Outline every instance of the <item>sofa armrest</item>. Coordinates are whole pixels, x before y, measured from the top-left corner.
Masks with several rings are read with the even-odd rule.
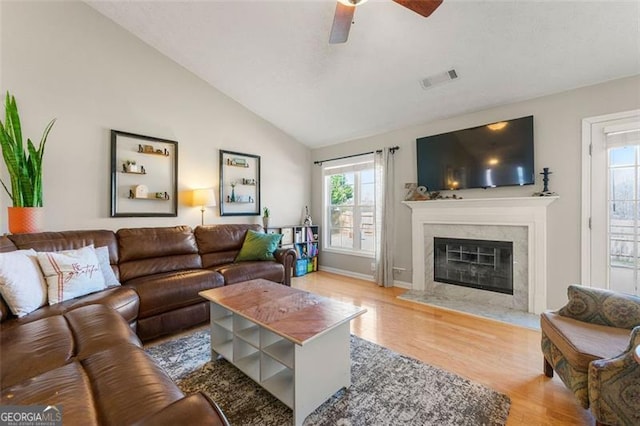
[[[229,426],[229,422],[216,403],[211,400],[204,394],[200,392],[188,396],[174,402],[160,411],[146,418],[137,424],[140,426],[160,426],[165,425],[170,426],[182,424],[192,424],[202,426]]]
[[[640,326],[636,326],[631,332],[629,345],[626,351],[614,358],[595,360],[590,363],[588,374],[588,393],[591,410],[597,421],[603,424],[640,424],[640,399],[634,396],[637,391],[637,385],[640,381],[640,364],[635,359],[633,353],[636,346],[640,344]]]
[[[274,252],[274,256],[277,262],[281,263],[284,267],[284,275],[285,273],[283,284],[288,286],[292,285],[291,284],[292,269],[294,265],[297,258],[297,254],[295,250],[291,248],[279,248]]]
[[[575,285],[570,285],[568,289],[568,303],[558,311],[560,315],[584,322],[619,328],[631,329],[636,326],[640,325],[640,297],[618,292]]]

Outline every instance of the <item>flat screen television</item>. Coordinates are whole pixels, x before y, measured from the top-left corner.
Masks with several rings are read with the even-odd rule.
[[[535,184],[534,161],[534,145],[533,116],[519,118],[417,139],[417,165],[418,185],[427,187],[429,191],[451,190],[470,188],[484,188]]]

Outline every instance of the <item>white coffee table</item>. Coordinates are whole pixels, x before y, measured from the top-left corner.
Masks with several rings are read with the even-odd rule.
[[[258,279],[198,293],[211,302],[211,334],[212,360],[220,355],[293,410],[294,424],[300,426],[306,417],[337,391],[350,385],[350,320],[365,313],[365,309],[265,280]]]

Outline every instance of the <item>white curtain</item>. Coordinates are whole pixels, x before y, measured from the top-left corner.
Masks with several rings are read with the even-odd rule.
[[[375,260],[376,266],[375,275],[375,279],[378,285],[385,287],[393,287],[393,271],[394,259],[393,254],[395,237],[394,216],[394,202],[395,198],[394,191],[395,186],[394,181],[394,167],[393,154],[389,148],[385,148],[380,152],[376,152],[375,157],[375,185],[376,197],[375,201],[376,235],[376,256]]]

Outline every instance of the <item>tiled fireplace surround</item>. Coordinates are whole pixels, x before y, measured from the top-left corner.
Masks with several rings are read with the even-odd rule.
[[[472,300],[477,304],[495,305],[516,310],[539,314],[546,309],[547,268],[546,263],[546,236],[547,206],[558,197],[513,197],[507,198],[460,199],[403,202],[412,209],[412,231],[413,271],[412,290],[449,298],[455,300]],[[514,296],[437,282],[433,280],[433,237],[509,241],[513,241],[514,259],[513,277],[514,281]]]

